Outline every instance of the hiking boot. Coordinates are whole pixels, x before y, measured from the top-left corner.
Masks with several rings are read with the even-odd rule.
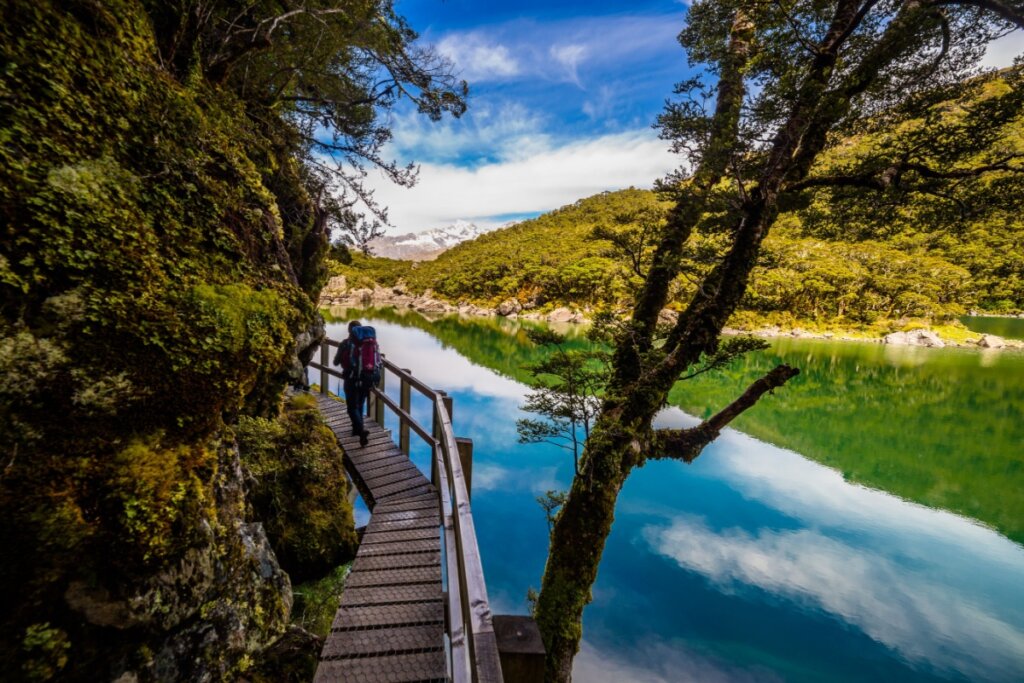
[[[368,443],[369,432],[364,429],[359,436],[360,436],[360,446],[365,447]]]

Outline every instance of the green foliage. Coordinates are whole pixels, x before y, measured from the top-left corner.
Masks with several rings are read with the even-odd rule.
[[[323,578],[298,585],[294,588],[295,602],[293,608],[293,623],[322,638],[328,635],[344,589],[345,583],[351,568],[350,563],[334,568]]]
[[[547,355],[541,360],[525,367],[533,375],[532,390],[528,392],[522,410],[543,416],[546,420],[520,419],[516,422],[520,443],[551,443],[571,451],[574,458],[574,471],[579,474],[579,454],[589,435],[591,426],[600,409],[600,395],[607,381],[608,353],[599,348],[585,349],[567,349],[566,337],[544,328],[526,330],[531,342],[546,349]]]
[[[536,498],[536,502],[541,506],[545,513],[550,535],[557,515],[557,511],[566,501],[568,495],[567,491],[547,490],[545,494]],[[529,602],[535,603],[535,598]]]
[[[27,653],[22,669],[26,679],[30,681],[39,681],[54,680],[67,665],[67,653],[70,648],[70,643],[65,632],[45,622],[32,624],[26,629],[21,648]]]
[[[1018,114],[1023,91],[1020,71],[1008,71],[929,94],[935,102],[894,126],[890,117],[880,117],[878,129],[847,136],[820,158],[810,178],[848,177],[862,184],[821,187],[812,185],[789,196],[764,249],[734,323],[754,324],[787,319],[794,325],[830,324],[849,329],[915,317],[941,323],[974,308],[1003,312],[1024,310],[1024,230],[1018,199],[1024,191],[1024,119]],[[626,309],[647,269],[668,205],[651,192],[633,189],[601,194],[456,246],[433,261],[415,263],[369,258],[335,269],[357,287],[405,281],[414,292],[430,289],[451,300],[493,305],[510,297],[541,309],[567,305],[599,311]],[[721,256],[729,237],[716,228],[729,208],[714,205],[684,249],[683,274],[671,287],[669,308],[681,308],[693,297],[696,282]],[[998,169],[975,177],[970,170],[995,165]],[[935,178],[925,168],[954,177]]]
[[[255,519],[262,521],[280,564],[296,582],[317,578],[332,568],[351,560],[358,544],[354,529],[353,512],[346,495],[348,486],[342,462],[342,454],[332,431],[324,424],[312,395],[298,395],[288,400],[280,417],[274,420],[257,417],[240,417],[236,430],[242,461],[254,480],[249,494]]]

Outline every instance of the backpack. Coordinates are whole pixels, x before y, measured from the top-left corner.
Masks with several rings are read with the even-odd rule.
[[[350,332],[355,339],[355,343],[351,345],[350,354],[352,376],[372,386],[378,385],[380,381],[382,372],[382,363],[377,342],[375,329],[370,326],[360,326],[355,328]]]

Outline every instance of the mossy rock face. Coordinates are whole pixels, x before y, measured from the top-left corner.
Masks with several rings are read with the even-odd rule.
[[[352,505],[347,502],[348,484],[342,462],[342,454],[334,435],[321,418],[313,396],[301,394],[289,399],[281,416],[275,420],[256,417],[242,417],[236,429],[243,462],[251,475],[250,497],[254,518],[262,521],[281,565],[295,582],[318,578],[354,557],[358,544],[354,528]]]
[[[300,334],[316,316],[311,297],[323,279],[317,227],[288,136],[260,128],[236,99],[201,82],[180,84],[160,66],[146,4],[132,0],[56,2],[17,0],[5,4],[0,29],[0,279],[0,450],[7,454],[0,486],[0,666],[14,679],[111,680],[129,671],[143,680],[225,680],[245,669],[251,656],[284,630],[291,601],[289,584],[258,521],[249,518],[233,434],[222,427],[242,413],[274,411]]]

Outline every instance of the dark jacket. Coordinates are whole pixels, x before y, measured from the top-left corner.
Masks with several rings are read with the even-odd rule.
[[[349,337],[340,343],[332,364],[342,366],[342,378],[347,380],[351,378],[352,374],[352,352],[353,342]]]

